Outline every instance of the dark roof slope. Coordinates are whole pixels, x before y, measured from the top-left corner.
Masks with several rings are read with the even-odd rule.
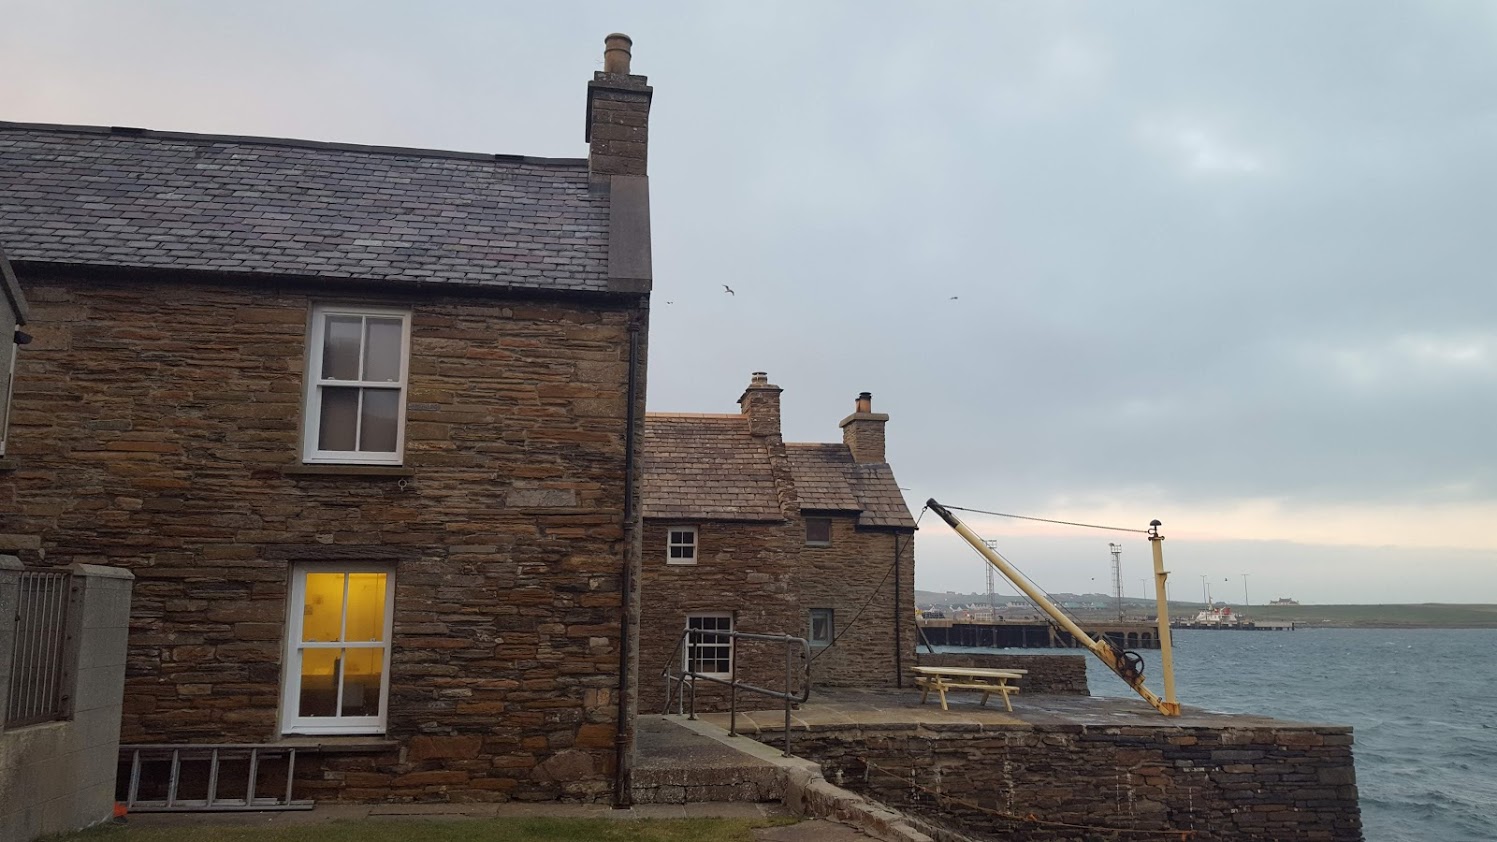
[[[644,517],[666,519],[763,521],[783,519],[768,455],[762,443],[750,434],[747,416],[649,413],[644,424],[643,507]]]
[[[0,123],[0,237],[13,261],[238,272],[578,291],[606,291],[608,199],[590,192],[587,162],[322,144],[313,142]]]
[[[801,507],[806,510],[859,511],[858,526],[912,528],[916,527],[888,463],[856,463],[847,445],[832,443],[788,443],[787,452]]]

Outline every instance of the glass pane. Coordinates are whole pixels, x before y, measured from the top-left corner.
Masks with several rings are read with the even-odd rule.
[[[311,649],[302,651],[302,659],[298,716],[335,716],[337,707],[336,696],[341,650],[337,649]]]
[[[343,640],[351,643],[383,641],[386,597],[386,573],[350,573],[348,577],[347,618]]]
[[[363,389],[363,416],[359,451],[391,453],[396,451],[400,391],[398,389]]]
[[[322,366],[322,377],[326,379],[347,380],[359,380],[360,345],[363,319],[358,316],[330,316],[325,317],[325,323]]]
[[[375,716],[379,714],[384,650],[380,648],[350,648],[345,651],[343,678],[344,682],[341,712],[341,716]]]
[[[305,600],[303,611],[302,641],[307,642],[332,642],[341,640],[343,608],[344,573],[308,573],[306,577]]]
[[[825,612],[814,612],[811,617],[811,636],[812,642],[829,642],[831,638],[830,622],[831,618],[829,614]]]
[[[366,320],[367,337],[364,348],[365,357],[363,379],[367,381],[384,382],[399,382],[400,375],[403,329],[403,320],[398,318],[379,318],[371,317]]]
[[[343,387],[323,387],[319,432],[318,449],[326,451],[355,451],[358,415],[359,389]]]

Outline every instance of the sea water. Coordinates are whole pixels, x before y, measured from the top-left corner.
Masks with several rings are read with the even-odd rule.
[[[1368,842],[1494,842],[1497,838],[1497,630],[1300,629],[1292,632],[1176,630],[1173,637],[1177,695],[1183,704],[1220,712],[1259,714],[1295,721],[1353,726],[1354,755],[1365,836]],[[1097,696],[1137,696],[1096,660],[1087,655],[1090,689]],[[1144,651],[1146,685],[1162,696],[1158,651]],[[1026,654],[1075,654],[1074,650],[1000,650]],[[938,647],[946,651],[981,651],[968,648]]]

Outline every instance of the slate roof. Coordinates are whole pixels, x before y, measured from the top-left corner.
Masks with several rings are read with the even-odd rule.
[[[787,443],[787,453],[802,510],[858,511],[858,526],[917,528],[888,463],[856,463],[847,445],[838,443]]]
[[[644,424],[643,513],[646,518],[698,520],[775,521],[783,519],[767,452],[761,442],[750,435],[747,417],[740,415],[709,415],[648,413]]]
[[[749,433],[748,417],[741,415],[648,413],[644,422],[643,509],[646,518],[684,520],[781,521],[782,517],[767,448]],[[856,464],[847,446],[839,443],[794,443],[785,445],[792,476],[802,510],[857,512],[859,526],[916,528],[888,464]]]
[[[608,197],[590,193],[587,161],[337,145],[317,142],[0,123],[0,239],[13,261],[218,271],[559,290],[606,291]]]

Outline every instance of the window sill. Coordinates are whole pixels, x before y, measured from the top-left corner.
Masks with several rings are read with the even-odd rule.
[[[806,542],[804,546],[811,548],[827,548],[833,545],[829,542]]]
[[[415,473],[414,469],[401,466],[317,464],[298,464],[284,467],[281,471],[283,476],[344,477],[399,478],[413,477]]]
[[[283,735],[273,746],[325,754],[332,753],[377,753],[399,749],[399,742],[382,735],[324,736],[312,735]]]
[[[687,561],[673,560],[666,560],[666,566],[677,566],[681,567],[690,566],[696,566],[697,562],[694,560]]]

